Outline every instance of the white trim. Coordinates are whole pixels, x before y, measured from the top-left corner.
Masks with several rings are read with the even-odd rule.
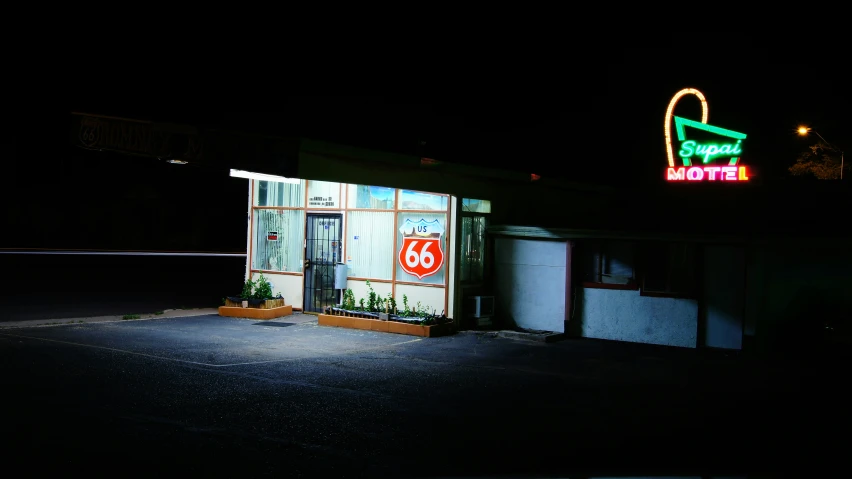
[[[36,251],[14,250],[0,250],[0,254],[35,255],[95,255],[118,256],[172,256],[195,257],[246,257],[247,253],[214,253],[192,252],[144,252],[122,251]]]
[[[230,177],[244,178],[252,180],[256,180],[295,184],[300,184],[301,180],[300,179],[283,177],[279,176],[250,172],[242,170],[230,169]]]

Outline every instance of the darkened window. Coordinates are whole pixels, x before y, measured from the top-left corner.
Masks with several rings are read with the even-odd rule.
[[[462,198],[462,234],[461,249],[459,256],[461,281],[467,284],[479,284],[483,282],[485,270],[486,228],[488,224],[488,217],[491,210],[491,202],[486,200]]]
[[[660,242],[642,244],[641,285],[642,295],[681,297],[694,297],[696,290],[696,249],[695,245],[684,243],[676,243]]]
[[[462,217],[462,241],[460,259],[461,281],[465,283],[481,283],[483,280],[485,257],[485,232],[487,224],[487,218],[483,215],[467,216]]]
[[[634,268],[635,261],[634,254],[634,243],[621,241],[598,240],[578,242],[575,257],[579,260],[582,273],[582,279],[584,287],[618,287],[635,288],[636,283]]]

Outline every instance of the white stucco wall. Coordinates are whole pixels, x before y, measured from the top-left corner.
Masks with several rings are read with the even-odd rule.
[[[284,299],[286,304],[298,309],[303,309],[304,276],[300,275],[293,275],[269,273],[264,273],[264,278],[268,280],[272,284],[273,294],[281,293]],[[259,279],[260,273],[255,272],[251,274],[254,281]]]
[[[648,297],[640,295],[638,290],[617,290],[590,288],[579,288],[576,300],[578,301],[576,315],[571,321],[579,321],[579,330],[582,337],[694,348],[697,344],[698,306],[696,300],[686,299]]]
[[[566,281],[566,260],[567,246],[566,242],[561,242],[506,238],[496,238],[495,243],[495,314],[499,320],[521,328],[547,331],[564,332]]]
[[[366,302],[369,297],[369,289],[367,285],[367,281],[348,279],[347,282],[347,288],[352,290],[356,305],[359,303],[360,299],[364,299],[366,305]],[[386,282],[370,281],[370,287],[376,294],[382,298],[386,298],[388,294],[392,292],[392,283]],[[396,298],[401,308],[402,298],[400,296]]]
[[[403,308],[403,295],[407,296],[408,302],[410,307],[415,307],[419,301],[424,308],[430,311],[434,310],[436,314],[440,314],[444,308],[446,295],[445,288],[441,287],[422,286],[405,284],[396,284],[396,291],[395,298],[399,309]],[[447,317],[452,317],[448,313]]]

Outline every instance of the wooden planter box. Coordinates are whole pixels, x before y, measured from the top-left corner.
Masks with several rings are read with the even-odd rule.
[[[275,299],[270,299],[264,301],[258,305],[249,305],[249,308],[260,309],[271,309],[285,306],[284,299],[282,298],[277,298]],[[242,308],[241,301],[234,301],[230,299],[226,298],[224,307],[235,307]]]
[[[450,335],[456,333],[454,323],[449,323],[427,326],[422,325],[410,324],[394,321],[324,314],[320,314],[318,322],[320,326],[327,326],[376,331],[424,337],[434,337]]]
[[[240,302],[233,301],[229,299],[225,300],[225,306],[218,307],[218,312],[220,316],[245,318],[261,320],[268,320],[277,318],[287,316],[292,314],[292,306],[284,304],[284,299],[278,298],[276,299],[266,300],[259,305],[243,308]]]

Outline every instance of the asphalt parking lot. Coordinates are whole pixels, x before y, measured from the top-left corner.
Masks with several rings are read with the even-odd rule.
[[[31,470],[120,474],[182,472],[219,476],[272,474],[299,477],[472,477],[487,474],[587,474],[693,472],[740,473],[774,468],[779,453],[791,464],[810,458],[814,447],[827,461],[838,445],[831,439],[848,417],[829,381],[809,370],[745,362],[737,356],[704,356],[695,351],[571,339],[553,344],[511,340],[470,333],[428,339],[384,333],[320,327],[313,316],[297,315],[269,322],[205,315],[201,316],[28,327],[0,330],[0,367],[7,387],[5,412],[15,458],[42,457],[49,460],[23,461]]]

